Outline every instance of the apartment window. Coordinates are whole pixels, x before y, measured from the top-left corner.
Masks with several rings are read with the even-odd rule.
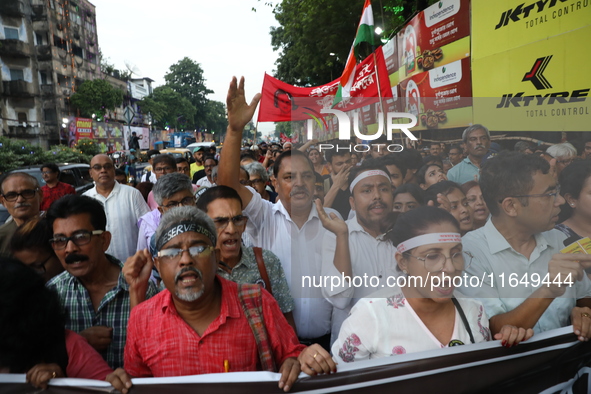
[[[83,55],[83,50],[82,48],[77,46],[78,45],[72,45],[72,50],[74,55],[79,57],[81,58],[85,57]]]
[[[67,41],[55,35],[54,36],[54,46],[67,51]]]
[[[16,28],[4,27],[4,32],[6,40],[7,39],[12,39],[19,40],[19,30]]]
[[[24,74],[22,69],[10,69],[11,80],[13,81],[20,80],[24,80]]]
[[[56,110],[54,109],[44,109],[44,120],[47,122],[56,123],[57,119]]]
[[[41,72],[40,73],[41,84],[43,85],[47,85],[48,83],[48,81],[47,72],[43,71]]]
[[[24,112],[18,112],[17,114],[17,118],[19,123],[24,123],[28,121],[27,118],[27,114]]]
[[[87,51],[87,60],[92,63],[96,63],[96,55],[93,53],[89,51]]]

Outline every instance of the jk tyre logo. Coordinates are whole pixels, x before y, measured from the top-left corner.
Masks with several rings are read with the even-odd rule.
[[[538,58],[535,62],[532,68],[529,72],[524,75],[522,82],[531,81],[534,86],[539,90],[549,89],[553,87],[546,79],[543,74],[548,64],[552,58],[552,55],[546,57]]]

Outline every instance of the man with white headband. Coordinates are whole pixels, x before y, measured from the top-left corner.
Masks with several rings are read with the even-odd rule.
[[[243,129],[253,115],[260,96],[257,94],[249,106],[245,100],[243,79],[238,86],[235,78],[230,85],[227,102],[229,124],[219,166],[218,185],[230,186],[237,191],[243,203],[243,212],[249,219],[245,232],[252,237],[255,246],[270,250],[280,259],[295,303],[293,314],[300,343],[319,343],[329,350],[332,311],[333,307],[323,296],[320,288],[303,284],[303,279],[307,277],[319,279],[321,262],[322,240],[327,230],[323,227],[313,202],[315,178],[313,165],[304,153],[294,150],[283,152],[274,163],[273,171],[275,177],[274,184],[280,201],[274,204],[265,200],[253,189],[239,184],[239,160]]]
[[[316,344],[309,347],[299,344],[296,334],[287,322],[273,297],[258,285],[235,283],[216,275],[219,257],[215,249],[217,234],[213,221],[202,211],[192,206],[172,208],[164,214],[155,235],[157,255],[154,260],[165,287],[158,295],[135,306],[130,316],[125,354],[125,371],[135,377],[185,376],[198,374],[263,370],[280,373],[279,388],[289,392],[301,370],[310,373],[306,368],[310,359],[316,363],[310,365],[317,372],[333,372],[337,370],[329,354]],[[152,257],[144,250],[144,254],[137,254],[126,262],[126,277],[136,300],[140,301],[149,280],[152,263]],[[307,362],[302,369],[300,358]]]
[[[355,216],[346,221],[348,229],[348,244],[350,261],[342,257],[340,249],[345,246],[332,232],[326,234],[323,243],[323,257],[322,275],[331,277],[331,285],[333,277],[339,277],[348,276],[350,272],[357,277],[375,277],[375,282],[370,284],[369,279],[360,286],[356,285],[352,286],[347,282],[335,287],[323,287],[323,293],[337,309],[333,315],[333,340],[338,334],[340,325],[347,315],[350,309],[359,298],[367,296],[386,284],[388,276],[398,276],[393,259],[395,249],[391,242],[382,239],[384,221],[392,211],[393,207],[392,185],[388,171],[375,160],[371,159],[365,161],[361,166],[352,168],[349,178],[351,196],[349,200],[351,207],[355,212]],[[320,214],[324,222],[330,220],[326,214]]]

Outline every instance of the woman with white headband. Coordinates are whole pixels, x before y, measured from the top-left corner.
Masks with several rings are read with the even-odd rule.
[[[350,316],[342,325],[338,340],[333,344],[332,352],[336,361],[348,362],[430,350],[491,340],[488,319],[481,303],[477,300],[461,297],[452,284],[460,279],[462,272],[471,262],[472,256],[462,251],[460,229],[457,220],[447,211],[434,207],[424,206],[400,215],[386,237],[398,247],[394,259],[404,275],[389,281],[389,287],[373,294],[371,298],[362,299],[352,308]],[[510,347],[530,338],[534,331],[505,325],[495,337],[504,346]]]

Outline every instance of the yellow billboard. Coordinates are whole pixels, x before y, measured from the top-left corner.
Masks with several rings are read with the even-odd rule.
[[[591,131],[591,105],[589,95],[591,87],[591,74],[588,69],[591,59],[591,51],[582,50],[582,46],[591,36],[591,19],[587,19],[588,26],[524,45],[489,56],[472,59],[472,76],[474,100],[474,122],[484,124],[492,130],[501,131]],[[475,48],[483,45],[475,39],[473,53],[477,53]]]
[[[520,47],[527,44],[539,41],[543,41],[551,37],[579,29],[591,24],[591,0],[531,0],[527,1],[519,0],[472,0],[471,6],[472,14],[472,59],[480,59],[488,56]],[[584,47],[588,47],[587,40],[578,43],[582,52]]]

